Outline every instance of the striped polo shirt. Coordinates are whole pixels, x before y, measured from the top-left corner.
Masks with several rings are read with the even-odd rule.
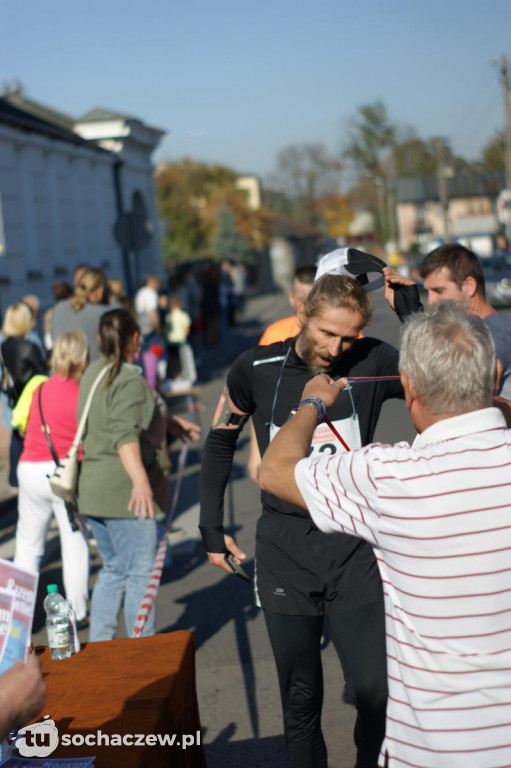
[[[427,429],[410,444],[372,445],[352,453],[301,460],[296,467],[296,481],[315,523],[322,531],[351,533],[372,542],[380,569],[385,595],[389,693],[386,734],[379,765],[387,751],[391,767],[419,768],[502,768],[511,764],[511,434],[499,409],[489,408],[439,421]]]

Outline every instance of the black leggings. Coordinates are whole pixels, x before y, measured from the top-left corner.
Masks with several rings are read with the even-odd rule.
[[[327,752],[321,729],[321,714],[323,699],[323,679],[320,652],[320,641],[323,629],[323,616],[301,616],[278,614],[264,611],[266,623],[277,667],[282,704],[287,753],[291,768],[327,768]],[[329,633],[339,656],[345,675],[349,679],[356,698],[357,716],[354,735],[357,752],[356,768],[376,768],[381,744],[384,736],[387,693],[385,636],[383,601],[378,601],[347,611],[328,609]]]

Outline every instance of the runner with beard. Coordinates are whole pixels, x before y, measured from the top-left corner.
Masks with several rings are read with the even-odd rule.
[[[256,548],[256,594],[264,613],[278,673],[289,762],[292,768],[327,768],[327,752],[321,729],[323,686],[320,646],[324,616],[329,622],[329,632],[346,675],[350,677],[356,698],[357,718],[354,736],[357,749],[357,768],[375,767],[384,733],[387,691],[384,611],[381,581],[371,545],[352,536],[330,537],[320,532],[305,511],[262,491],[262,515],[257,523]],[[351,278],[326,274],[314,286],[298,315],[301,332],[297,337],[243,353],[233,364],[204,450],[201,478],[201,532],[210,563],[231,573],[226,556],[239,566],[246,556],[223,530],[223,500],[238,436],[245,422],[252,416],[261,455],[299,402],[305,384],[317,373],[328,373],[331,377],[397,375],[399,353],[389,344],[369,337],[357,338],[372,316],[368,294]],[[404,396],[399,381],[369,383],[344,390],[328,414],[332,422],[352,451],[371,442],[383,402],[389,398]],[[344,450],[326,424],[318,424],[311,451],[331,455]],[[314,399],[308,406],[322,409]]]

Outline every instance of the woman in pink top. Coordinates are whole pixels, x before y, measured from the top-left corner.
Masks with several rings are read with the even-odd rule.
[[[44,552],[46,536],[52,513],[55,513],[60,535],[64,586],[67,599],[72,602],[79,623],[85,621],[87,614],[89,563],[88,543],[82,528],[82,521],[78,518],[79,529],[74,532],[69,521],[64,501],[52,493],[47,476],[55,470],[55,463],[43,430],[39,407],[39,395],[44,420],[49,430],[54,449],[59,459],[65,458],[74,438],[77,426],[77,409],[79,394],[79,380],[86,365],[88,344],[85,334],[81,330],[61,334],[55,341],[52,357],[52,375],[35,392],[32,400],[22,453],[18,467],[19,494],[18,499],[18,520],[14,563],[37,572]]]

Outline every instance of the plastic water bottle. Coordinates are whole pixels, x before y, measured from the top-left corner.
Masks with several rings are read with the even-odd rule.
[[[46,614],[46,625],[51,658],[54,659],[64,659],[70,657],[72,653],[71,640],[72,642],[71,627],[68,617],[69,605],[63,596],[58,593],[57,585],[52,584],[47,587],[48,593],[44,601],[44,607]]]

